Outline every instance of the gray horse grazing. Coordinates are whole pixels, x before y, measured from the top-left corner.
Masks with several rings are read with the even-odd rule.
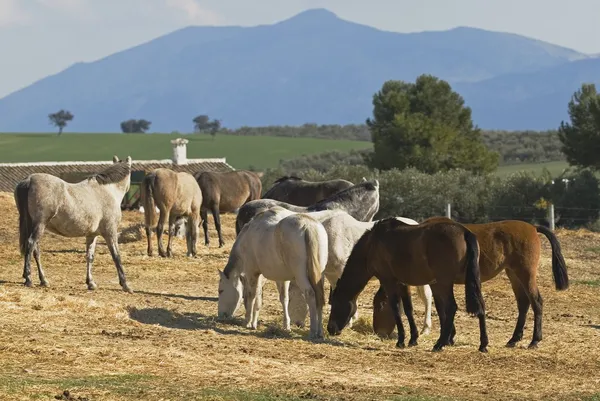
[[[309,206],[338,192],[353,186],[352,182],[341,179],[336,179],[327,181],[317,182],[306,181],[300,178],[293,176],[285,176],[276,180],[271,188],[263,195],[262,199],[272,199],[298,206]]]
[[[346,212],[357,220],[366,222],[371,221],[379,209],[379,180],[367,181],[363,177],[363,182],[341,191],[308,207],[298,206],[283,202],[271,199],[262,199],[249,202],[242,207],[238,212],[236,220],[236,234],[239,234],[244,225],[248,223],[254,216],[263,211],[275,206],[279,206],[297,213],[303,213],[327,210],[341,210]]]
[[[224,245],[221,228],[220,217],[220,212],[234,212],[247,202],[260,198],[262,190],[262,183],[259,176],[255,173],[241,170],[237,171],[221,173],[217,172],[204,172],[195,174],[195,177],[201,189],[203,197],[201,212],[202,224],[205,237],[205,245],[209,245],[210,241],[208,233],[208,211],[211,211],[215,224],[219,240],[219,248]]]
[[[141,187],[141,200],[144,208],[145,224],[148,245],[147,254],[153,257],[153,250],[151,238],[151,229],[156,227],[158,250],[161,257],[172,257],[172,240],[175,233],[176,224],[185,221],[187,222],[186,236],[187,248],[187,256],[197,256],[197,250],[196,246],[200,219],[200,210],[203,198],[201,191],[193,175],[186,172],[177,172],[164,168],[159,168],[144,176]],[[165,222],[168,222],[169,234],[166,254],[163,245],[162,238]],[[158,219],[155,207],[159,210]]]
[[[45,229],[55,234],[67,237],[86,237],[86,257],[87,265],[86,282],[89,290],[98,288],[92,277],[92,267],[95,251],[97,236],[101,235],[105,240],[116,267],[121,287],[125,292],[132,292],[127,283],[118,248],[118,228],[121,218],[121,202],[130,185],[131,159],[129,155],[125,161],[119,161],[118,157],[114,156],[112,165],[101,172],[75,184],[68,183],[53,175],[42,173],[34,173],[18,183],[14,192],[15,200],[19,213],[20,250],[25,259],[23,276],[26,286],[31,287],[31,257],[33,253],[37,266],[41,286],[49,286],[40,261],[40,251],[39,242]]]

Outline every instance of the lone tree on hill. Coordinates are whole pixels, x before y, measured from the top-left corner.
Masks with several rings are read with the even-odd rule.
[[[143,119],[135,120],[137,119],[131,119],[129,120],[123,121],[120,125],[123,133],[145,133],[150,128],[151,122],[147,120]]]
[[[216,134],[221,128],[221,121],[213,118],[212,122],[207,115],[199,115],[193,119],[194,127],[195,132],[203,133],[208,132],[212,136],[214,140]]]
[[[583,84],[581,88],[574,93],[568,105],[568,112],[570,119],[570,124],[562,121],[558,130],[558,135],[562,145],[561,149],[565,155],[570,165],[585,167],[589,167],[596,170],[600,170],[600,96],[597,92],[594,84]]]
[[[451,89],[448,83],[430,75],[420,75],[414,83],[393,80],[385,82],[381,90],[373,96],[373,118],[368,118],[366,122],[370,130],[374,147],[374,152],[368,161],[371,166],[382,170],[413,167],[429,174],[456,168],[461,168],[478,173],[494,171],[498,164],[498,154],[487,149],[483,142],[480,129],[474,126],[471,117],[471,109],[465,106],[462,97]]]
[[[71,112],[62,109],[56,113],[52,113],[48,115],[49,121],[50,119],[50,124],[54,125],[54,126],[58,127],[58,133],[59,137],[62,134],[63,130],[71,120],[73,120],[74,116]]]

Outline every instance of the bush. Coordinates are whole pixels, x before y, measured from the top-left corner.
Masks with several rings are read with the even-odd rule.
[[[380,184],[380,209],[375,219],[396,216],[408,217],[420,221],[433,216],[445,215],[446,205],[450,202],[452,209],[452,218],[463,223],[479,223],[490,221],[516,219],[538,224],[548,225],[546,207],[549,201],[554,203],[558,226],[572,227],[583,226],[599,219],[600,191],[598,180],[590,171],[585,170],[555,179],[553,185],[551,176],[547,171],[539,176],[524,172],[515,173],[505,178],[501,178],[494,175],[475,175],[463,170],[452,170],[429,175],[413,169],[380,171],[372,170],[365,166],[338,165],[326,171],[308,169],[293,172],[305,180],[318,181],[342,178],[358,184],[363,177],[370,179],[378,179]],[[291,172],[279,168],[266,171],[262,178],[264,193],[268,190],[276,179]],[[562,177],[570,179],[568,187],[562,181]]]

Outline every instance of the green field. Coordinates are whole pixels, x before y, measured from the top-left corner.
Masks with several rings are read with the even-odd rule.
[[[29,134],[0,134],[0,162],[71,161],[88,161],[111,160],[114,153],[123,158],[130,154],[133,159],[169,159],[172,155],[172,147],[169,141],[181,136],[162,134],[76,134],[66,133],[59,137],[53,133],[33,133]],[[333,150],[347,151],[371,148],[371,142],[358,141],[264,136],[218,136],[213,140],[209,135],[186,135],[188,140],[187,151],[188,158],[212,158],[225,157],[228,163],[239,169],[245,169],[252,166],[259,170],[277,166],[280,160],[287,160],[306,155]],[[554,177],[559,174],[569,165],[563,161],[500,166],[497,171],[497,175],[504,176],[520,170],[532,171],[538,174],[542,172],[543,168],[547,168]]]
[[[55,134],[35,134],[0,134],[0,162],[71,161],[86,161],[111,160],[114,153],[123,158],[129,155],[134,159],[170,159],[172,155],[172,146],[170,141],[180,136],[161,134],[64,134],[59,137]],[[309,138],[292,138],[265,136],[216,136],[214,140],[208,135],[189,135],[184,137],[189,140],[187,151],[187,158],[216,158],[225,157],[228,163],[238,169],[243,169],[253,166],[258,169],[276,167],[281,159],[290,159],[306,155],[335,150],[345,151],[372,148],[372,143],[363,141],[333,140]]]

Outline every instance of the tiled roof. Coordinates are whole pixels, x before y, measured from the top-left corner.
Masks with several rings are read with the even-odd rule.
[[[24,163],[0,163],[0,191],[7,192],[12,192],[18,182],[33,173],[48,173],[59,177],[66,174],[73,173],[88,173],[93,174],[98,172],[111,165],[111,161],[75,161],[71,162],[46,162]],[[157,168],[168,168],[178,172],[183,171],[193,173],[204,171],[226,172],[236,170],[226,162],[225,158],[213,158],[211,159],[187,159],[187,164],[179,165],[174,164],[172,160],[168,159],[160,160],[134,160],[132,166],[132,172],[139,171],[148,172]]]

